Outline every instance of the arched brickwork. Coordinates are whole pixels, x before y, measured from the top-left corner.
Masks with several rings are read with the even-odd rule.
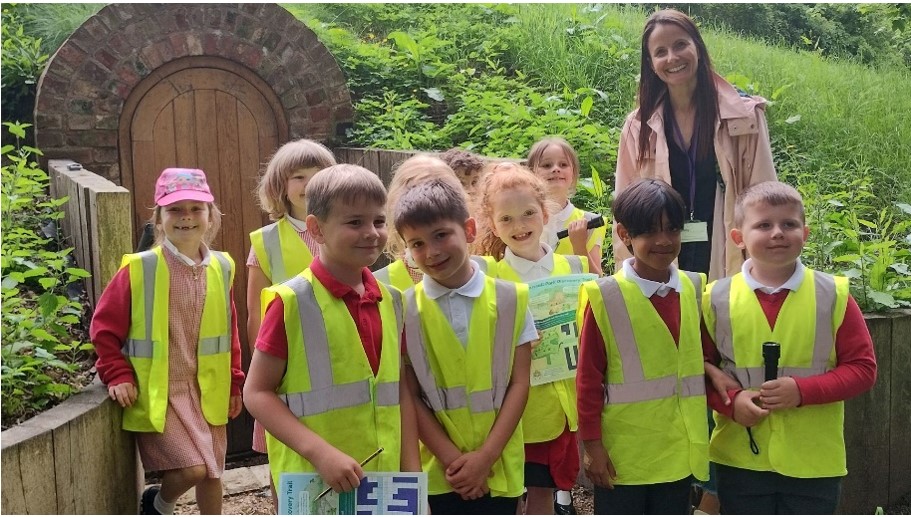
[[[124,103],[140,82],[165,64],[189,56],[215,56],[231,60],[247,68],[265,81],[280,100],[287,120],[289,138],[305,137],[331,143],[352,120],[353,109],[343,73],[334,58],[313,32],[284,9],[276,4],[113,4],[104,8],[75,31],[50,60],[39,82],[35,113],[37,144],[47,158],[72,158],[97,173],[122,185],[119,163],[118,134]]]

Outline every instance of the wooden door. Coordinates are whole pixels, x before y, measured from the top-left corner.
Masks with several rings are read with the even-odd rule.
[[[121,157],[123,182],[133,193],[136,235],[151,216],[154,203],[154,186],[159,173],[167,167],[199,168],[205,172],[216,203],[223,213],[220,231],[211,248],[228,252],[237,263],[234,294],[246,370],[249,364],[250,355],[246,337],[246,260],[250,246],[248,233],[269,222],[256,202],[255,190],[260,170],[279,144],[287,140],[287,124],[275,94],[244,69],[228,66],[221,60],[211,62],[218,66],[205,66],[197,60],[192,67],[173,67],[172,74],[158,70],[149,78],[154,82],[133,95],[142,95],[129,107],[133,112],[128,128],[129,146],[123,146],[127,120],[122,120]],[[252,438],[252,419],[246,411],[230,423],[228,429],[228,455],[249,452]]]

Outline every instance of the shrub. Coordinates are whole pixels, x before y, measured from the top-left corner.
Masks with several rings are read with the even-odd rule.
[[[15,120],[31,120],[35,101],[37,83],[49,56],[42,49],[42,40],[25,32],[20,12],[16,4],[8,5],[2,7],[2,64],[0,68],[2,99],[0,106],[5,117]],[[7,141],[5,131],[3,141]]]
[[[64,399],[88,382],[85,372],[89,369],[91,344],[82,342],[84,310],[78,292],[70,287],[89,276],[85,270],[73,267],[72,248],[62,248],[55,224],[63,215],[59,208],[67,199],[52,199],[47,196],[48,176],[32,159],[41,154],[39,150],[25,145],[5,145],[0,152],[4,158],[2,169],[2,282],[2,316],[2,346],[2,419],[4,428],[33,415]],[[26,124],[4,123],[18,144],[25,138]]]

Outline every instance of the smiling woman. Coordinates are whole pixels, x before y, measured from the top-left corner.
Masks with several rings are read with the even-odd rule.
[[[743,253],[727,238],[731,229],[734,201],[738,193],[750,185],[776,178],[764,112],[766,99],[743,94],[714,72],[706,46],[693,21],[680,11],[668,9],[653,13],[646,22],[642,36],[638,108],[628,115],[621,134],[616,174],[616,196],[639,178],[659,178],[672,185],[685,201],[687,218],[683,234],[683,242],[678,262],[681,269],[708,274],[710,280],[736,273],[743,261]],[[630,254],[614,231],[614,257],[618,268]]]

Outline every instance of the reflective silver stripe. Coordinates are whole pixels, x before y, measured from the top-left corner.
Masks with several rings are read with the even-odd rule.
[[[619,404],[634,403],[667,398],[674,396],[677,391],[677,377],[673,375],[634,383],[614,384],[607,384],[605,391],[605,404]],[[681,398],[705,395],[705,379],[703,375],[683,377],[680,381],[679,393]]]
[[[364,380],[359,382],[325,387],[305,392],[296,392],[284,394],[279,394],[279,398],[286,404],[294,415],[299,418],[317,415],[330,411],[369,403],[371,398],[369,381]]]
[[[399,404],[399,382],[387,382],[383,383],[377,383],[376,388],[376,406],[394,406]]]
[[[121,350],[124,356],[149,358],[153,357],[153,343],[151,339],[153,322],[154,304],[156,283],[155,278],[158,260],[158,255],[153,249],[138,253],[141,261],[143,281],[144,316],[146,334],[144,339],[127,339]]]
[[[211,355],[230,352],[231,344],[231,336],[215,336],[201,339],[200,338],[198,351],[199,355]]]
[[[515,283],[499,280],[495,281],[496,305],[497,309],[492,370],[493,406],[496,410],[501,407],[508,387],[510,376],[510,363],[514,353],[515,342],[514,329],[517,318],[517,287]],[[479,405],[474,402],[476,393],[472,393],[472,411],[489,411],[489,409],[478,409]]]
[[[297,300],[298,315],[300,320],[311,386],[311,393],[316,393],[327,388],[333,388],[334,384],[328,345],[328,338],[324,319],[320,311],[312,309],[318,306],[311,283],[302,276],[298,275],[283,284],[289,288],[295,293]],[[367,390],[369,402],[369,387]]]
[[[744,388],[755,388],[760,386],[765,380],[765,374],[764,367],[739,368],[731,366],[724,369],[727,372],[733,375]],[[829,370],[826,366],[818,368],[812,367],[807,368],[797,367],[782,367],[778,369],[778,377],[805,377],[822,374]]]
[[[388,265],[374,272],[373,273],[374,277],[377,281],[382,283],[386,285],[391,285],[391,280],[389,271],[389,267]]]
[[[400,336],[403,328],[403,322],[404,318],[403,313],[403,301],[401,292],[394,288],[389,288],[388,290],[392,299],[393,306],[396,318],[396,336]]]
[[[271,279],[273,283],[278,283],[288,278],[284,266],[282,259],[281,246],[278,223],[276,222],[263,228],[262,233],[264,245],[271,273]]]
[[[686,271],[680,271],[683,273],[689,278],[695,289],[695,294],[697,313],[699,317],[699,321],[701,321],[702,313],[702,302],[701,304],[703,289],[702,280],[701,276],[697,273]]]
[[[627,307],[618,283],[614,277],[605,277],[597,281],[601,292],[607,314],[622,361],[624,384],[642,383],[645,379],[641,359],[632,328]]]
[[[816,323],[814,347],[811,368],[815,370],[822,369],[822,374],[827,370],[829,357],[834,344],[833,322],[835,317],[834,311],[836,302],[836,292],[835,279],[831,275],[813,271],[816,301]]]
[[[426,353],[426,347],[421,328],[421,321],[414,287],[405,292],[407,352],[416,376],[421,387],[423,399],[434,412],[463,408],[467,406],[470,398],[470,411],[475,413],[492,411],[501,407],[510,377],[510,362],[514,347],[514,329],[517,307],[517,295],[515,283],[497,281],[496,298],[498,311],[494,341],[492,372],[492,383],[493,389],[474,392],[466,396],[466,386],[439,387],[433,374]]]
[[[422,391],[422,397],[432,411],[439,412],[444,410],[444,396],[442,392],[437,386],[426,356],[426,349],[421,329],[421,320],[418,311],[415,289],[410,287],[405,293],[406,317],[405,333],[407,346],[407,353]]]
[[[488,270],[488,264],[486,260],[481,256],[473,255],[469,257],[477,264],[480,271],[487,274]]]
[[[568,261],[571,274],[581,274],[585,272],[583,268],[582,257],[575,255],[564,255],[564,258]]]
[[[731,277],[717,280],[710,294],[711,305],[715,313],[715,334],[714,338],[715,344],[722,358],[722,369],[733,368],[733,364],[727,365],[725,359],[729,358],[731,361],[735,361],[732,337],[732,330],[730,316],[730,303]],[[740,383],[745,387],[754,385]]]

